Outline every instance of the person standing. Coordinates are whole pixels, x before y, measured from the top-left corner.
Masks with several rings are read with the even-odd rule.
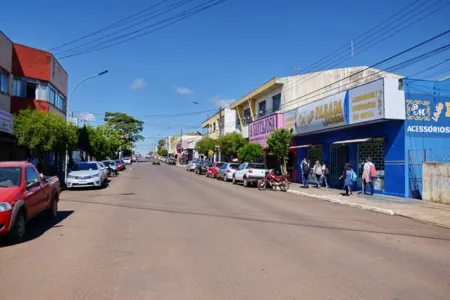
[[[364,194],[366,194],[367,188],[367,184],[369,184],[370,190],[370,195],[374,195],[374,185],[373,181],[375,180],[376,172],[375,166],[372,161],[372,158],[369,156],[366,160],[363,171],[363,176]]]
[[[341,194],[344,196],[348,196],[352,195],[352,187],[354,183],[357,179],[357,175],[356,174],[349,163],[347,163],[342,174],[339,178],[339,180],[342,180],[344,177],[344,186],[345,194]]]
[[[309,163],[307,162],[306,157],[302,159],[301,165],[302,177],[303,183],[303,187],[305,188],[309,188],[308,182],[308,178],[311,170],[310,167]]]
[[[318,188],[320,188],[321,183],[320,185],[322,175],[323,173],[322,169],[322,165],[321,165],[319,160],[317,160],[314,166],[313,170],[313,174],[314,174],[317,187]]]
[[[329,188],[328,182],[328,178],[330,171],[329,173],[328,164],[325,160],[322,166],[322,176],[321,181],[324,183],[325,187],[325,188]]]

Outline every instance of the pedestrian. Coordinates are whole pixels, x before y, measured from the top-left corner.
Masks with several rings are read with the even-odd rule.
[[[372,158],[369,156],[366,160],[364,166],[362,178],[363,177],[364,194],[366,194],[367,189],[367,184],[369,185],[370,189],[370,195],[374,195],[374,185],[373,181],[375,180],[376,176],[376,170],[375,166],[372,161]]]
[[[329,188],[328,181],[329,176],[330,172],[328,166],[328,164],[325,160],[322,165],[322,175],[321,180],[325,186],[325,188]]]
[[[357,179],[357,175],[356,174],[349,163],[347,163],[342,174],[339,178],[339,180],[345,179],[344,180],[344,190],[346,192],[340,195],[346,196],[348,196],[352,195],[352,187],[354,183]]]
[[[314,166],[313,170],[313,174],[314,174],[317,187],[318,188],[320,188],[320,183],[323,172],[322,169],[322,165],[321,165],[319,160],[317,160]]]
[[[311,170],[310,166],[305,157],[302,161],[301,164],[302,177],[303,183],[303,187],[305,188],[309,188],[308,181],[309,175]]]

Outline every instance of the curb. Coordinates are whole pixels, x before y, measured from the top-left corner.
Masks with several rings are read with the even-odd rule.
[[[351,202],[335,199],[325,196],[318,195],[301,192],[299,191],[290,190],[286,191],[296,195],[319,199],[332,203],[338,204],[351,207],[355,207],[361,209],[372,211],[389,215],[398,215],[393,210],[381,208],[374,206],[367,205]]]

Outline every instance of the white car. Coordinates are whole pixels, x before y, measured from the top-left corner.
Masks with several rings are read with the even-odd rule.
[[[186,171],[195,171],[196,167],[198,162],[196,161],[189,161],[186,167]]]
[[[266,168],[264,164],[260,163],[244,163],[239,166],[237,171],[233,175],[233,184],[237,184],[239,182],[243,182],[244,187],[248,187],[250,185],[256,185],[259,179],[265,178],[266,172]]]
[[[130,157],[127,157],[123,158],[124,163],[127,164],[131,164],[131,160],[132,161]]]
[[[81,162],[73,165],[71,172],[67,175],[66,185],[68,189],[76,188],[91,187],[103,187],[105,183],[107,178],[101,167],[98,162]]]
[[[105,182],[106,181],[108,177],[108,169],[106,165],[102,162],[98,162],[99,165],[101,170],[103,172],[103,176]]]
[[[233,175],[239,167],[240,165],[237,163],[223,163],[218,169],[217,175],[217,179],[221,179],[226,182],[229,181],[231,181],[233,177]]]

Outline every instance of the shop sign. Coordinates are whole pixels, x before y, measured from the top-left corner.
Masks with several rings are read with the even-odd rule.
[[[407,133],[408,135],[423,136],[449,136],[450,132],[450,102],[448,98],[429,95],[417,95],[419,99],[411,100],[406,100],[406,117]]]
[[[283,126],[283,114],[274,114],[270,116],[253,122],[249,124],[248,128],[249,132],[249,141],[253,143],[257,143],[264,147],[267,147],[266,139],[273,131]]]
[[[9,113],[2,110],[0,110],[0,132],[5,132],[11,134],[13,134],[13,116]]]
[[[384,118],[384,83],[383,79],[382,79],[354,88],[349,91],[349,124],[355,124],[377,120]]]
[[[284,128],[289,130],[292,129],[293,129],[295,133],[295,127],[296,115],[297,109],[295,109],[284,113]]]
[[[345,104],[348,100],[348,90],[311,103],[298,108],[296,112],[295,130],[296,134],[300,134],[318,131],[341,126],[347,125],[347,119],[345,111]]]

